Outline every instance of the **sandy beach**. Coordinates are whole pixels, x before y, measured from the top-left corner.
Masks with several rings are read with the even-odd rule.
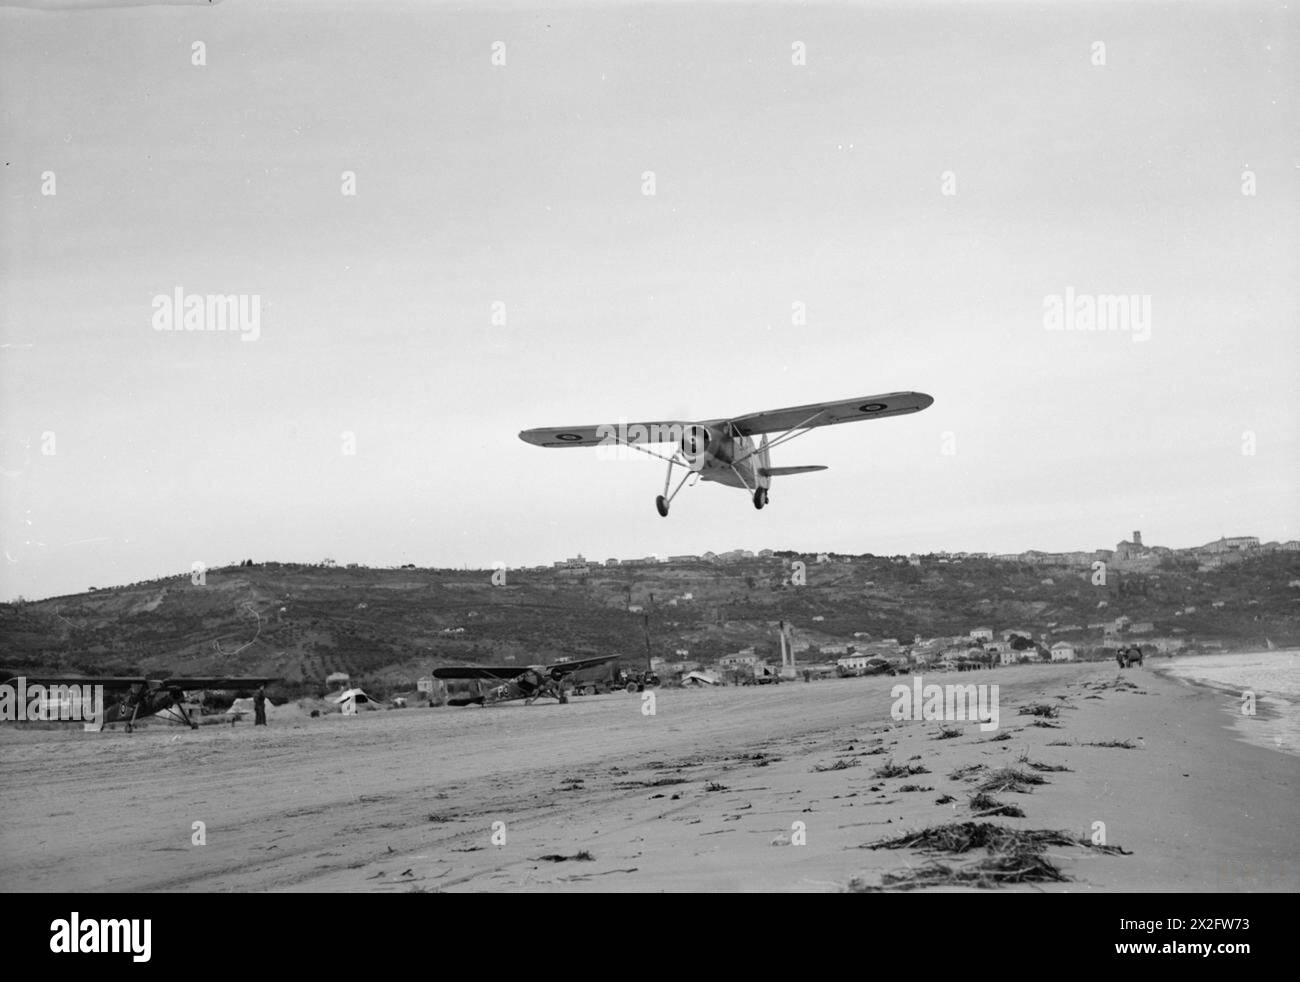
[[[298,719],[258,730],[246,724],[188,730],[155,724],[133,735],[5,729],[0,734],[0,889],[7,891],[750,891],[831,891],[880,885],[882,875],[924,863],[915,850],[866,850],[866,844],[938,824],[972,820],[969,799],[982,772],[1041,763],[1044,783],[994,796],[1025,811],[1024,818],[982,818],[1014,828],[1057,830],[1092,838],[1104,822],[1105,841],[1126,854],[1063,845],[1047,851],[1069,881],[1004,889],[1096,890],[1293,891],[1300,889],[1300,826],[1295,821],[1300,758],[1237,740],[1221,710],[1225,694],[1136,668],[1119,675],[1113,664],[1013,666],[992,671],[925,676],[925,682],[999,685],[1000,728],[984,733],[976,722],[948,723],[960,733],[943,737],[938,722],[891,720],[891,686],[912,683],[908,676],[695,691],[659,690],[653,717],[643,714],[641,696],[623,693],[575,699],[572,704],[374,712],[351,718]],[[1018,714],[1034,703],[1059,706],[1055,719]],[[874,776],[889,760],[913,771],[901,777]],[[202,822],[207,844],[193,845],[195,822]]]

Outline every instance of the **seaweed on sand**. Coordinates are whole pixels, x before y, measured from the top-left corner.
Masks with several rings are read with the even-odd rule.
[[[1011,767],[1004,767],[990,772],[980,783],[977,787],[977,791],[990,792],[1001,792],[1028,793],[1031,789],[1030,785],[1041,785],[1047,783],[1039,774]]]
[[[1001,802],[984,792],[980,792],[972,796],[969,803],[970,807],[977,817],[991,816],[1024,817],[1025,813],[1018,805]]]
[[[1054,719],[1059,716],[1060,706],[1043,703],[1035,703],[1020,708],[1018,714]]]
[[[944,854],[960,855],[983,848],[988,855],[972,863],[956,866],[933,860],[920,867],[882,875],[880,886],[868,885],[857,877],[848,884],[849,892],[873,892],[890,888],[906,890],[930,886],[966,885],[981,888],[995,888],[1006,884],[1068,881],[1069,877],[1045,855],[1048,846],[1075,846],[1112,854],[1129,854],[1119,846],[1096,845],[1086,838],[1073,836],[1063,831],[1014,829],[992,823],[969,821],[942,825],[865,845],[869,849],[916,848],[929,855]]]
[[[853,767],[859,766],[859,757],[837,759],[833,764],[816,764],[812,767],[813,772],[822,772],[843,770]]]

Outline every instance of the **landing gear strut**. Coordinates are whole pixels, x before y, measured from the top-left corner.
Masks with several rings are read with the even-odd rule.
[[[660,517],[667,517],[669,513],[669,507],[672,501],[691,478],[698,476],[684,463],[679,463],[675,455],[673,459],[668,459],[668,466],[665,478],[664,493],[656,497],[656,508]],[[669,490],[672,474],[672,470],[675,463],[684,467],[685,473],[675,489],[669,495]]]

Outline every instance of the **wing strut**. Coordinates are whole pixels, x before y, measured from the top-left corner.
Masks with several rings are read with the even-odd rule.
[[[812,421],[824,413],[825,409],[820,410],[786,431],[766,444],[766,449],[769,450],[781,444],[792,440],[812,429],[809,425]],[[733,464],[738,464],[757,454],[762,448],[757,446],[753,451],[734,461]]]

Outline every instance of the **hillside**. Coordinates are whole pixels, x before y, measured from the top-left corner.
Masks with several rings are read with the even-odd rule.
[[[776,652],[775,620],[786,619],[812,644],[852,641],[855,632],[900,639],[964,634],[979,625],[1047,633],[1118,617],[1154,622],[1154,633],[1238,647],[1300,644],[1300,590],[1287,584],[1300,578],[1300,554],[1259,556],[1220,571],[1204,572],[1172,560],[1151,573],[1112,573],[1102,588],[1080,570],[985,559],[946,563],[924,557],[918,567],[896,557],[834,557],[827,562],[793,554],[721,564],[700,561],[633,567],[598,567],[579,575],[554,570],[508,571],[506,585],[492,585],[492,571],[350,568],[273,563],[208,570],[205,585],[191,584],[189,574],[47,600],[0,605],[0,666],[8,673],[268,674],[282,678],[291,688],[316,689],[333,670],[384,685],[408,683],[438,664],[469,662],[539,663],[570,655],[617,653],[641,660],[647,651],[670,659],[678,648],[705,662],[753,644],[761,655]],[[791,585],[791,560],[806,563],[806,586]],[[1084,630],[1069,639],[1099,644],[1100,630]]]

